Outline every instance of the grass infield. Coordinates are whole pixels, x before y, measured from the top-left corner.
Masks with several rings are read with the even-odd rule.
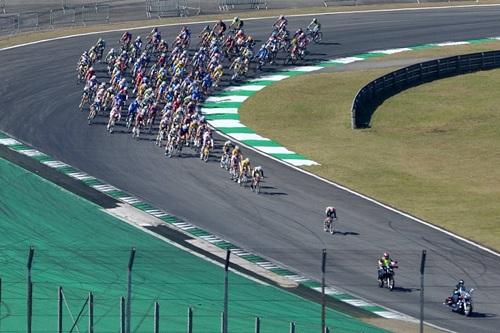
[[[500,251],[500,230],[499,226],[500,206],[500,170],[494,166],[500,165],[500,153],[498,149],[500,142],[500,96],[496,89],[500,84],[500,70],[486,71],[433,82],[404,92],[386,101],[374,114],[371,129],[353,131],[350,127],[350,111],[353,96],[367,82],[396,68],[374,68],[368,70],[313,74],[295,77],[282,81],[261,91],[246,101],[240,110],[242,122],[264,136],[280,142],[286,147],[320,163],[320,167],[310,167],[306,169],[391,205],[451,231]],[[480,45],[453,47],[436,50],[426,50],[406,53],[406,57],[430,57],[473,52],[483,49],[498,49],[498,43]],[[383,57],[388,63],[405,55]]]

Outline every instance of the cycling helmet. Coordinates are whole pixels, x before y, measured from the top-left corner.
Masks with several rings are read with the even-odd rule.
[[[313,23],[317,23],[317,18],[314,18],[313,21]]]
[[[284,15],[280,15],[279,18],[279,20],[282,20],[286,17]]]
[[[136,39],[136,41],[140,41],[141,40],[141,36],[137,36]]]
[[[232,144],[230,140],[229,140],[225,142],[225,145],[231,145]]]
[[[384,252],[383,257],[386,259],[390,258],[389,257],[389,253],[388,252]]]
[[[249,158],[245,158],[244,162],[249,163],[250,161],[250,159]]]
[[[460,279],[462,280],[459,280],[457,286],[463,286],[464,284],[464,280]]]
[[[236,152],[237,151],[241,150],[240,149],[240,148],[237,144],[235,147]]]
[[[234,18],[235,21],[239,20],[239,18],[240,17],[236,16]]]

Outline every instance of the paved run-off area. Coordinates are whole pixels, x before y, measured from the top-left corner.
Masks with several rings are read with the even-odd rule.
[[[135,245],[137,252],[134,269],[133,309],[132,326],[134,332],[148,332],[152,330],[154,301],[161,304],[161,329],[166,332],[185,332],[187,307],[194,308],[194,332],[218,332],[223,294],[223,269],[133,227],[104,212],[100,207],[57,186],[5,160],[0,158],[0,219],[2,226],[0,237],[2,251],[1,262],[2,294],[0,330],[4,332],[25,332],[26,322],[26,262],[29,245],[35,246],[33,273],[34,290],[33,332],[54,332],[57,324],[57,287],[62,285],[68,309],[64,306],[64,328],[69,329],[72,324],[68,308],[75,318],[83,306],[89,290],[95,294],[95,332],[117,332],[119,325],[119,298],[126,294],[126,269],[130,248]],[[290,321],[296,322],[298,332],[313,332],[319,329],[320,306],[274,287],[256,282],[240,275],[230,273],[230,315],[229,324],[232,332],[252,332],[255,315],[262,318],[262,332],[287,331]],[[335,326],[337,332],[384,332],[339,312],[328,311],[329,324]],[[78,327],[83,330],[87,328],[86,310]]]

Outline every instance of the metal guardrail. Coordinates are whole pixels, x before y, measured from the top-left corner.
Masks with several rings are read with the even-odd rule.
[[[220,11],[227,11],[235,9],[236,7],[245,6],[249,6],[250,9],[255,9],[259,10],[262,9],[266,9],[266,11],[268,7],[267,0],[219,0],[218,2],[218,6]]]
[[[372,81],[359,90],[353,101],[351,113],[352,117],[351,125],[353,129],[364,128],[370,128],[371,118],[377,107],[389,98],[402,91],[416,86],[436,80],[478,71],[500,68],[500,51],[485,52],[462,55],[428,61],[412,65],[392,72],[382,76]]]

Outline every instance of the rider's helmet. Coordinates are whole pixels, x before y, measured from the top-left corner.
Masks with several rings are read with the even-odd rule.
[[[137,36],[136,39],[136,41],[141,41],[141,36]]]
[[[240,148],[237,144],[234,149],[237,153],[238,152],[240,151]]]
[[[279,20],[282,20],[286,17],[284,15],[280,15],[279,18]]]
[[[237,17],[236,15],[233,20],[236,21],[240,20],[239,19],[238,15]]]
[[[390,258],[389,257],[389,253],[388,252],[384,252],[383,257],[386,259]]]
[[[250,159],[249,158],[245,158],[244,162],[247,163],[251,162],[250,161]]]
[[[459,287],[463,287],[464,285],[464,279],[463,281],[462,279],[458,281],[457,288]]]
[[[313,21],[313,23],[317,23],[317,18],[314,18]]]
[[[226,141],[224,145],[227,146],[232,144],[230,140]]]
[[[303,32],[302,28],[299,28],[296,32],[296,34],[301,34]]]

